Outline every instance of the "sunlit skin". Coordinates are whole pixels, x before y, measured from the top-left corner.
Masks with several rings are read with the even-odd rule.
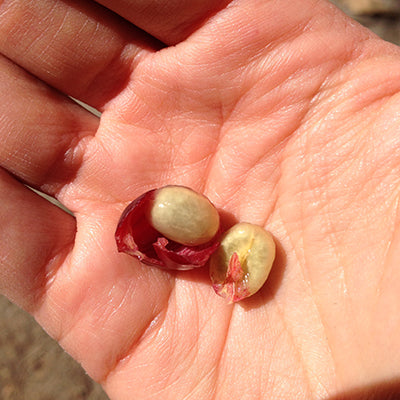
[[[400,295],[399,161],[400,49],[384,42],[339,12],[330,3],[320,0],[239,0],[231,1],[103,0],[99,1],[23,0],[0,0],[0,166],[1,292],[34,315],[40,324],[104,387],[112,400],[185,399],[289,399],[326,399],[342,393],[400,379]],[[173,273],[142,265],[130,256],[118,253],[113,235],[120,215],[127,205],[145,191],[169,184],[185,185],[205,194],[230,223],[248,221],[271,231],[277,244],[277,259],[265,286],[255,295],[231,306],[213,292],[206,269]],[[57,198],[74,213],[74,217],[59,210],[23,186],[21,180]],[[101,120],[74,104],[66,95],[82,100],[103,112]]]

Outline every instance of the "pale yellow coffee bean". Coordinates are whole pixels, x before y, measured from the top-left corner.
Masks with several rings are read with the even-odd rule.
[[[184,245],[193,246],[204,244],[214,238],[218,231],[219,227],[219,213],[210,201],[203,195],[183,186],[171,186],[162,187],[156,191],[150,217],[151,223],[153,227],[167,238]]]
[[[210,275],[214,289],[218,295],[225,297],[231,302],[236,302],[257,292],[264,284],[270,272],[275,256],[275,244],[272,235],[264,229],[262,227],[248,223],[238,223],[225,233],[221,241],[220,248],[211,256],[210,263]]]

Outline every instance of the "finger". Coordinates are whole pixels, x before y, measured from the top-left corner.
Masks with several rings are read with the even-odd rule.
[[[59,90],[99,109],[111,98],[124,87],[131,73],[133,60],[140,54],[142,48],[149,48],[149,43],[144,34],[111,12],[93,2],[50,0],[2,0],[0,4],[0,52],[36,76]]]
[[[1,242],[0,265],[0,293],[6,296],[15,303],[29,311],[39,304],[48,283],[72,247],[75,233],[75,221],[73,217],[33,192],[7,174],[4,170],[0,169],[0,226]]]
[[[66,97],[56,92],[27,73],[4,57],[0,57],[0,91],[2,98],[0,105],[0,165],[33,187],[40,188],[53,196],[66,183],[70,182],[77,173],[82,160],[85,139],[89,137],[95,133],[98,125],[98,119]]]
[[[144,2],[139,0],[97,0],[97,2],[102,4],[120,15],[164,43],[170,45],[176,44],[188,37],[191,33],[205,22],[208,18],[227,5],[232,0],[183,0],[179,1],[161,0],[152,0]]]

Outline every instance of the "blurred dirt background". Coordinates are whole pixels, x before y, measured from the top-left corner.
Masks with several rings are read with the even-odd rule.
[[[88,377],[80,366],[60,348],[56,342],[49,338],[31,317],[4,298],[0,297],[0,400],[104,400],[108,399],[99,385],[95,383]],[[384,39],[400,45],[400,0],[330,0],[361,23],[367,26]]]

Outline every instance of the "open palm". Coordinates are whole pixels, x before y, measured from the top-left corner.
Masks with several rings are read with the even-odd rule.
[[[400,359],[392,350],[399,347],[400,315],[396,311],[400,299],[399,160],[400,137],[396,119],[400,100],[399,51],[348,20],[328,3],[314,0],[274,1],[257,0],[180,2],[127,0],[94,2],[88,1],[4,1],[0,3],[0,84],[4,102],[0,105],[1,223],[2,238],[0,284],[2,292],[33,314],[49,333],[101,383],[113,399],[316,399],[398,378]],[[242,220],[265,226],[277,239],[278,255],[270,277],[258,295],[231,306],[212,292],[207,271],[167,272],[145,266],[128,256],[117,252],[113,234],[120,214],[128,203],[147,190],[169,184],[183,184],[207,195],[222,212],[227,224]],[[74,213],[74,218],[35,195],[15,178],[58,198]],[[75,97],[102,111],[100,120],[60,93]]]

